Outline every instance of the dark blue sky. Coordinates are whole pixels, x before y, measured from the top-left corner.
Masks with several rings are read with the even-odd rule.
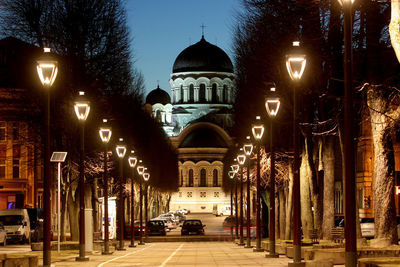
[[[241,7],[240,0],[127,0],[127,7],[128,23],[130,27],[133,38],[132,48],[134,53],[135,65],[143,74],[145,79],[146,94],[157,87],[157,79],[161,88],[170,93],[169,79],[174,61],[180,52],[188,46],[197,42],[201,39],[201,25],[205,24],[205,37],[207,41],[220,47],[230,56],[233,61],[231,50],[233,28],[235,24],[236,11]]]

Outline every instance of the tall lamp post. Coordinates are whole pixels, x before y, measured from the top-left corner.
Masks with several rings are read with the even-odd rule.
[[[293,145],[294,149],[293,184],[293,231],[293,248],[294,250],[293,263],[289,263],[290,266],[302,266],[305,264],[301,262],[301,244],[300,211],[300,187],[299,164],[299,136],[297,116],[298,116],[297,110],[296,89],[296,85],[293,90]],[[306,57],[300,49],[300,42],[295,41],[291,52],[286,57],[286,66],[290,77],[296,84],[300,81],[305,69],[306,63]]]
[[[134,199],[135,201],[134,186],[135,168],[137,163],[137,159],[135,155],[133,150],[132,149],[128,159],[129,166],[132,168],[131,188],[131,242],[129,246],[130,247],[136,247],[134,240],[135,237],[134,232]]]
[[[104,205],[104,250],[101,254],[106,255],[112,254],[109,249],[109,222],[108,217],[109,219],[108,212],[108,187],[107,164],[107,146],[110,140],[112,135],[112,131],[111,127],[107,125],[107,119],[103,119],[103,124],[100,128],[99,131],[100,138],[104,145],[104,171],[103,175]]]
[[[147,239],[147,230],[148,214],[148,180],[150,179],[150,175],[148,172],[145,172],[144,174],[143,172],[144,186],[145,184],[144,195],[144,202],[145,212],[144,217],[145,231],[145,236]],[[146,168],[145,168],[145,171],[148,169]]]
[[[143,216],[142,211],[143,203],[142,199],[143,199],[142,185],[142,181],[143,180],[139,179],[139,198],[140,202],[139,207],[139,214],[140,218],[139,221],[140,225],[139,230],[139,245],[143,245],[145,244],[143,241],[143,225],[142,227],[143,221]],[[145,168],[142,164],[142,162],[143,161],[139,160],[139,164],[137,168],[137,171],[140,177],[142,177],[145,170]]]
[[[252,248],[251,241],[251,232],[250,230],[251,224],[250,211],[251,213],[250,196],[250,157],[252,153],[253,149],[253,145],[250,140],[250,136],[246,136],[246,142],[243,146],[243,151],[244,149],[245,154],[248,158],[247,165],[247,178],[246,182],[247,190],[247,195],[246,193],[247,199],[246,198],[247,204],[247,231],[247,235],[246,244],[245,248]]]
[[[126,147],[124,143],[123,142],[123,138],[119,138],[119,142],[116,147],[116,151],[117,155],[119,158],[119,167],[120,171],[119,184],[119,233],[119,246],[116,250],[126,250],[124,247],[124,207],[123,186],[123,159],[126,153]]]
[[[238,187],[237,189],[238,183],[238,179],[235,179],[235,200],[234,198],[235,204],[235,239],[238,239],[239,237],[239,225],[238,208]],[[238,174],[239,169],[239,165],[235,163],[232,165],[232,170],[236,173],[234,174]],[[236,163],[237,159],[234,159],[234,160]]]
[[[80,144],[81,142],[80,153],[80,167],[79,190],[79,200],[80,204],[79,223],[79,257],[76,257],[76,261],[86,261],[90,259],[85,256],[85,204],[84,200],[85,192],[85,180],[84,172],[85,168],[84,161],[85,154],[84,147],[84,123],[89,115],[90,109],[90,102],[85,99],[85,95],[83,91],[80,91],[77,100],[75,101],[74,108],[77,117],[80,123],[81,127],[81,139]]]
[[[276,88],[271,86],[270,90],[270,94],[265,100],[265,105],[268,115],[270,118],[270,151],[271,155],[270,164],[270,186],[269,190],[270,208],[270,234],[269,255],[266,255],[266,257],[276,258],[280,256],[275,252],[275,155],[273,141],[273,120],[278,113],[280,105],[280,99],[275,93]]]
[[[345,258],[346,266],[356,266],[357,262],[356,222],[355,189],[355,176],[354,157],[355,157],[353,136],[352,101],[353,88],[352,61],[352,4],[354,0],[339,0],[339,1],[343,8],[344,16],[344,88],[345,92],[344,101],[344,138],[343,142],[344,146],[344,156],[345,184],[344,188],[345,200],[345,218],[346,222],[345,227]]]
[[[44,117],[45,132],[44,171],[44,184],[46,185],[44,188],[44,229],[43,252],[43,266],[46,267],[51,266],[51,200],[50,195],[52,181],[50,177],[50,89],[56,78],[58,70],[58,63],[50,54],[50,48],[44,48],[44,53],[37,61],[37,73],[46,93],[46,105]],[[37,188],[35,188],[35,204],[37,200]]]
[[[230,215],[232,219],[233,217],[233,181],[235,174],[236,173],[232,170],[228,172],[228,175],[231,180],[230,179],[231,183],[230,202]],[[234,242],[233,233],[233,227],[232,224],[230,228],[231,232],[231,238]],[[231,167],[232,169],[232,166]]]
[[[244,219],[243,212],[243,166],[246,160],[246,157],[242,150],[244,149],[240,148],[240,153],[242,153],[237,156],[237,160],[240,166],[240,235],[239,246],[243,246],[245,245],[244,241],[243,232]]]
[[[256,200],[256,247],[252,250],[255,252],[263,252],[264,250],[261,246],[261,227],[260,223],[261,203],[261,196],[260,173],[260,145],[261,139],[264,133],[264,125],[262,124],[260,116],[256,116],[256,122],[253,124],[252,128],[252,132],[253,136],[256,141],[257,164],[256,189],[257,187]]]

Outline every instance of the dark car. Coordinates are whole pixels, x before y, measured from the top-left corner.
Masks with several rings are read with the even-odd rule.
[[[147,223],[148,231],[148,235],[158,235],[165,236],[166,234],[166,225],[165,225],[163,220],[151,220]]]
[[[183,223],[181,231],[181,235],[204,235],[204,229],[205,225],[202,224],[201,220],[196,219],[192,219],[190,220],[185,220]]]
[[[39,242],[43,240],[44,228],[43,223],[44,225],[44,220],[43,209],[39,208],[35,209],[36,208],[28,208],[27,211],[29,216],[31,233],[31,241],[34,242]],[[50,237],[52,241],[53,239],[53,233],[51,229],[50,230]]]
[[[136,221],[135,219],[134,226],[134,236],[139,236],[140,234],[140,221],[138,220]],[[130,239],[131,237],[131,224],[126,224],[125,227],[125,238]],[[142,223],[142,236],[145,236],[146,226],[144,220]]]

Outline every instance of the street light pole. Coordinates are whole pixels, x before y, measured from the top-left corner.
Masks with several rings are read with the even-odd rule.
[[[46,92],[46,104],[44,116],[45,134],[45,138],[44,164],[44,175],[43,180],[45,185],[43,189],[44,199],[43,203],[44,211],[43,256],[43,266],[47,267],[51,266],[51,196],[52,181],[50,177],[50,89],[56,78],[58,70],[58,64],[56,60],[50,56],[50,48],[44,48],[44,53],[37,61],[37,72],[40,80]],[[37,192],[37,188],[35,188],[35,192]]]
[[[143,172],[143,177],[145,185],[145,218],[145,236],[147,239],[147,231],[148,213],[148,195],[147,197],[148,191],[148,183],[150,176],[151,175],[147,172],[145,172],[144,174]]]
[[[85,203],[84,199],[85,193],[85,174],[84,176],[85,167],[84,156],[85,158],[84,143],[84,123],[86,120],[90,111],[90,106],[88,101],[84,99],[84,92],[80,91],[79,94],[79,98],[75,102],[74,106],[75,112],[77,117],[80,122],[81,130],[81,136],[80,159],[80,167],[79,190],[79,201],[80,205],[79,220],[79,257],[76,257],[76,261],[87,261],[90,259],[85,256]]]
[[[123,186],[123,159],[125,155],[126,151],[126,147],[124,143],[123,142],[123,138],[119,138],[119,142],[116,147],[116,151],[117,155],[119,158],[119,167],[120,171],[119,180],[119,247],[116,249],[121,251],[126,250],[124,247],[124,207]]]
[[[230,181],[231,186],[230,197],[230,215],[232,219],[233,217],[233,181],[235,174],[235,172],[234,171],[230,171],[229,170],[228,175],[231,180]],[[233,234],[233,228],[232,223],[230,228],[231,232],[231,237],[232,241],[234,241]]]
[[[355,171],[354,156],[355,158],[353,135],[353,121],[352,117],[353,109],[352,107],[353,103],[352,97],[353,99],[352,51],[352,6],[353,0],[339,0],[339,1],[343,8],[344,16],[344,88],[345,92],[344,101],[344,137],[343,141],[344,151],[344,160],[345,184],[344,188],[345,200],[345,241],[345,260],[346,266],[352,267],[357,265],[356,219],[355,192]]]
[[[251,142],[250,141],[250,136],[246,136],[247,143],[244,144],[243,149],[245,153],[248,158],[247,165],[247,179],[246,183],[247,187],[247,215],[247,235],[246,244],[245,248],[252,248],[251,241],[251,228],[250,230],[251,224],[251,220],[250,215],[251,210],[250,197],[250,158],[253,148],[253,146]]]
[[[239,162],[240,166],[240,210],[240,235],[239,246],[243,246],[245,245],[244,241],[243,232],[244,219],[243,212],[243,166],[245,162],[246,158],[247,157],[243,154],[241,154],[237,156],[237,161]],[[240,148],[241,152],[239,153],[242,153],[243,148]]]
[[[298,123],[297,119],[298,115],[297,110],[296,89],[296,85],[293,91],[293,142],[294,150],[293,183],[293,200],[292,198],[293,206],[293,248],[294,252],[293,259],[293,263],[289,263],[289,266],[303,266],[305,262],[301,262],[301,237],[300,218],[301,214],[300,205],[300,186],[299,163],[299,145],[298,140],[299,138]],[[306,63],[305,55],[300,53],[299,48],[300,43],[296,40],[293,44],[293,49],[292,54],[286,56],[286,65],[289,75],[293,81],[297,82],[300,80],[305,69]]]
[[[253,249],[254,252],[263,252],[264,250],[261,246],[261,224],[260,220],[261,210],[261,196],[260,173],[260,142],[264,132],[264,126],[261,122],[261,120],[260,115],[256,117],[257,122],[253,125],[252,130],[253,136],[256,141],[257,163],[257,169],[256,184],[257,188],[256,203],[256,248]]]
[[[236,178],[234,182],[235,182],[235,200],[234,198],[235,204],[235,240],[238,239],[239,239],[239,226],[238,209],[238,182],[237,174],[239,170],[239,166],[238,164],[234,164],[233,166],[232,164],[233,171],[235,172]],[[234,161],[237,161],[235,158]]]
[[[270,246],[269,254],[264,256],[271,258],[276,258],[280,256],[275,252],[275,154],[273,142],[273,120],[276,116],[279,110],[280,104],[280,98],[272,95],[275,93],[275,87],[270,88],[271,95],[265,99],[265,106],[268,114],[270,118],[270,152],[271,156],[270,163],[270,188],[269,192],[270,204],[270,235],[269,240],[270,238],[269,248]]]
[[[131,242],[129,246],[130,247],[136,247],[134,240],[135,239],[134,230],[134,202],[135,202],[134,185],[135,167],[137,163],[137,159],[134,154],[134,152],[132,149],[130,156],[128,157],[128,161],[129,165],[132,169],[131,188]]]
[[[112,133],[111,127],[110,127],[105,123],[107,123],[107,119],[103,119],[103,124],[104,124],[101,128],[100,126],[99,134],[102,141],[104,145],[104,160],[103,158],[104,164],[104,172],[103,177],[104,183],[103,187],[104,195],[104,251],[101,253],[104,255],[108,255],[112,254],[109,249],[109,224],[108,217],[109,219],[108,212],[108,187],[107,164],[107,144],[109,143]]]
[[[142,179],[139,179],[139,187],[140,201],[139,214],[140,218],[139,221],[140,225],[139,230],[139,241],[138,245],[142,245],[146,244],[143,242],[143,225],[142,227],[143,221],[143,211],[142,213],[143,202]],[[137,168],[137,172],[141,178],[143,174],[145,169],[141,164],[141,163],[143,161],[139,160],[139,164],[140,164]]]

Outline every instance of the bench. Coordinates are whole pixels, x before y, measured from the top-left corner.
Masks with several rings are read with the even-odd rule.
[[[334,242],[337,243],[341,243],[342,245],[344,238],[344,227],[332,227],[331,230],[331,236]]]
[[[317,244],[319,243],[318,238],[319,240],[318,236],[318,232],[317,229],[310,229],[309,231],[309,235],[312,242],[312,244]]]

